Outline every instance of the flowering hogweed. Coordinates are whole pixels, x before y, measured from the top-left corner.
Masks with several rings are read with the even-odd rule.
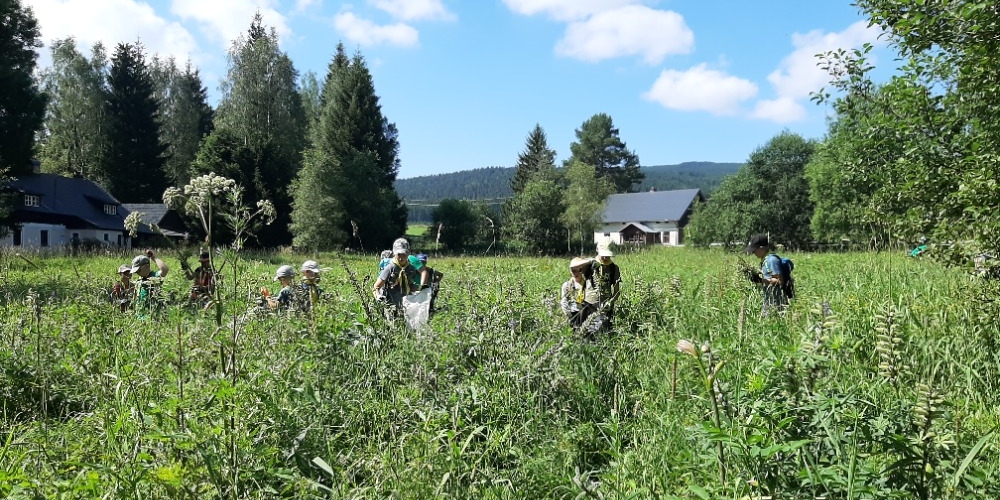
[[[124,223],[124,227],[127,231],[130,237],[135,238],[137,235],[139,227],[142,222],[142,218],[145,214],[142,212],[135,211],[137,212],[132,212],[125,218]]]

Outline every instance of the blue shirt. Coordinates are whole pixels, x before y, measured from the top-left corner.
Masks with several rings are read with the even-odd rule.
[[[781,259],[775,254],[772,253],[765,256],[761,263],[761,275],[765,281],[762,288],[764,297],[764,304],[765,308],[770,305],[783,305],[788,303],[780,284],[776,284],[768,283],[767,280],[781,277]]]

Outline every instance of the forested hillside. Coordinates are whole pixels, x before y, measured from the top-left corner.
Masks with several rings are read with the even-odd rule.
[[[397,192],[408,204],[410,222],[427,222],[431,220],[431,212],[438,201],[447,198],[474,200],[482,200],[491,204],[499,205],[501,201],[511,195],[510,181],[514,174],[514,167],[488,167],[444,174],[398,179],[395,184]],[[640,168],[646,177],[639,187],[640,192],[651,189],[668,190],[698,188],[708,193],[720,184],[723,178],[736,172],[741,164],[735,163],[685,162],[680,164],[648,166]]]

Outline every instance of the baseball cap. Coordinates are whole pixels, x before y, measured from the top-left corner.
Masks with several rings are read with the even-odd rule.
[[[569,268],[571,269],[588,264],[594,261],[588,258],[579,257],[575,257],[570,261]]]
[[[123,264],[119,266],[118,271],[119,274],[126,272],[132,272],[131,267],[129,264]]]
[[[613,257],[613,253],[610,248],[609,244],[601,244],[597,246],[597,257]]]
[[[313,260],[306,260],[302,265],[300,270],[303,272],[308,271],[312,271],[317,273],[321,272],[317,262]]]
[[[278,281],[279,278],[284,277],[292,277],[296,274],[294,270],[291,266],[287,265],[282,265],[277,269],[275,274],[274,281]]]
[[[131,267],[131,272],[136,273],[142,266],[150,264],[150,260],[146,255],[141,255],[136,257],[132,260]]]
[[[744,253],[752,253],[760,248],[769,246],[768,235],[761,233],[753,235],[748,244],[744,249]]]
[[[418,254],[416,257],[421,263],[425,263],[426,264],[428,257],[426,254],[420,253],[422,254]]]
[[[409,254],[409,244],[407,240],[403,238],[399,238],[394,241],[392,250],[393,255],[404,254],[402,253]]]

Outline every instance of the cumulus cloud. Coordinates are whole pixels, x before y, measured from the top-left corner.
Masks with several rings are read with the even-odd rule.
[[[754,111],[751,113],[751,117],[761,119],[772,121],[779,123],[787,123],[797,121],[806,117],[806,111],[803,105],[795,99],[790,97],[778,97],[780,98],[770,100],[764,99],[760,100],[756,103]]]
[[[286,18],[277,11],[277,0],[172,0],[171,12],[181,18],[198,22],[206,36],[227,47],[237,38],[247,31],[256,13],[260,12],[264,24],[275,29],[281,37],[285,38],[291,35]]]
[[[296,0],[294,12],[299,13],[304,12],[315,6],[317,7],[322,5],[322,0]]]
[[[663,70],[648,92],[643,94],[644,99],[657,103],[669,109],[684,111],[706,111],[716,115],[734,115],[739,113],[743,102],[755,97],[758,91],[757,85],[750,81],[716,70],[708,68],[705,63],[684,71]]]
[[[347,39],[363,46],[392,45],[403,47],[409,47],[416,46],[419,42],[419,35],[416,29],[404,23],[399,23],[387,25],[379,25],[369,20],[361,18],[350,12],[342,12],[334,17],[334,27]]]
[[[450,21],[455,19],[454,14],[447,10],[441,0],[370,0],[375,7],[388,13],[394,18],[404,21],[435,20],[443,20]]]
[[[767,76],[778,98],[759,101],[752,116],[781,123],[785,123],[802,119],[806,116],[805,110],[799,101],[808,97],[811,93],[819,90],[829,82],[830,76],[818,66],[819,60],[816,55],[834,50],[857,48],[866,43],[876,43],[880,32],[876,27],[867,27],[867,22],[859,21],[840,32],[826,33],[818,29],[804,34],[796,33],[792,36],[794,51],[783,59],[776,70]]]
[[[101,41],[111,54],[118,43],[141,41],[149,55],[156,54],[176,57],[180,62],[189,59],[200,61],[198,46],[193,36],[182,26],[176,22],[171,22],[159,16],[149,4],[134,0],[32,0],[30,4],[39,22],[43,41],[48,45],[54,40],[73,36],[80,43],[88,46]],[[47,49],[44,53],[43,65],[47,60]]]
[[[644,6],[634,5],[598,13],[584,21],[574,22],[567,27],[564,37],[557,43],[556,53],[563,56],[593,62],[616,57],[638,55],[648,64],[659,64],[667,55],[689,53],[694,46],[694,36],[680,15],[674,12],[654,10]]]
[[[511,10],[519,14],[529,16],[541,14],[556,20],[565,22],[581,20],[598,13],[626,6],[642,4],[641,0],[503,0],[504,4]]]

